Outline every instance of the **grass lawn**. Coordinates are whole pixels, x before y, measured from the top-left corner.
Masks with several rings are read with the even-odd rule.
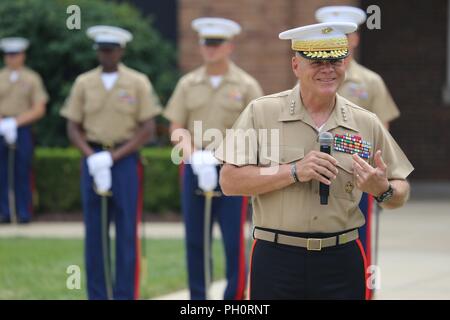
[[[48,239],[9,238],[0,240],[0,299],[86,299],[83,248],[83,241],[76,239]],[[147,299],[169,293],[187,287],[187,276],[184,245],[184,240],[158,240],[152,239],[146,241],[147,263],[147,270],[144,284],[141,280],[141,299]],[[224,278],[224,257],[222,243],[217,240],[213,243],[214,275],[215,280]],[[66,271],[69,265],[78,265],[82,271],[81,289],[70,290],[66,288],[66,280],[69,275]]]

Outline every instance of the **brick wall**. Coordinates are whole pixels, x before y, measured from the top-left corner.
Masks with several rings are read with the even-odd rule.
[[[446,70],[447,0],[435,0],[431,2],[415,0],[379,1],[365,0],[362,5],[379,4],[381,11],[381,30],[373,31],[363,29],[361,48],[361,59],[364,65],[376,71],[382,75],[401,111],[401,117],[392,124],[391,132],[410,159],[416,169],[412,175],[412,179],[443,180],[450,180],[450,106],[444,106],[442,98],[442,89],[446,81],[445,76]]]
[[[267,94],[282,91],[292,87],[295,80],[291,70],[290,59],[292,54],[289,41],[278,40],[279,33],[290,28],[307,24],[314,23],[314,13],[317,8],[329,4],[354,4],[358,1],[276,0],[214,0],[180,0],[178,4],[179,42],[179,61],[182,72],[186,72],[195,68],[202,62],[198,52],[198,42],[196,33],[192,30],[190,24],[193,19],[204,16],[214,16],[228,18],[236,21],[241,24],[243,31],[236,39],[236,48],[233,58],[235,62],[259,81]]]

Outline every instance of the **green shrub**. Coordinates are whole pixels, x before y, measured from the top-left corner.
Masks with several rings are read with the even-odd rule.
[[[34,163],[34,171],[36,179],[35,202],[35,207],[38,212],[81,212],[80,175],[81,153],[75,149],[69,148],[36,148]],[[171,148],[147,148],[140,151],[144,164],[144,211],[153,213],[178,212],[180,208],[178,170],[178,166],[174,165],[170,158]]]
[[[68,146],[65,130],[65,121],[59,115],[59,111],[70,90],[73,82],[78,75],[98,65],[95,52],[92,48],[92,41],[86,36],[85,32],[88,27],[99,24],[109,24],[125,28],[133,33],[134,38],[127,47],[124,59],[125,64],[144,73],[150,78],[161,101],[165,103],[169,97],[177,80],[177,68],[174,49],[172,45],[161,38],[152,26],[152,19],[143,17],[139,11],[130,4],[99,0],[0,0],[0,37],[13,36],[22,36],[30,39],[30,47],[27,52],[27,64],[41,75],[50,96],[46,117],[35,126],[38,146]],[[70,17],[66,12],[68,6],[74,4],[79,5],[81,12],[81,30],[69,30],[66,25],[66,20]]]

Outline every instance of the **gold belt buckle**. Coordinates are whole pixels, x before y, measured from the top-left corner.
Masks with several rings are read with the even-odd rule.
[[[114,146],[114,144],[113,143],[107,143],[102,145],[103,150],[107,150],[105,151],[112,150]]]
[[[307,241],[307,250],[312,251],[321,251],[322,247],[322,239],[310,238],[308,238]]]

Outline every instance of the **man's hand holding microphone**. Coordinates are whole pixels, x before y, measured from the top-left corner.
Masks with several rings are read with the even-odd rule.
[[[306,182],[312,180],[316,180],[320,182],[320,189],[319,191],[321,204],[328,204],[328,198],[330,185],[332,180],[336,179],[338,172],[337,166],[338,162],[335,158],[330,155],[333,141],[333,137],[329,132],[324,132],[319,135],[320,151],[311,151],[301,160],[292,164],[293,168],[291,172],[295,173],[297,179],[301,182]],[[387,178],[387,166],[384,162],[381,156],[381,151],[378,150],[375,154],[374,159],[376,167],[372,166],[356,154],[352,154],[353,167],[354,175],[356,179],[356,185],[361,191],[378,196],[389,188],[389,182]]]

